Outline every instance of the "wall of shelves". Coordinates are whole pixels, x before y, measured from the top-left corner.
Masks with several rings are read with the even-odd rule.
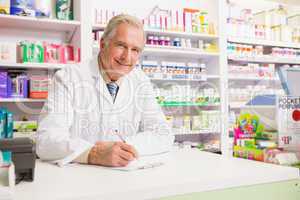
[[[233,142],[233,125],[236,123],[235,120],[239,114],[247,112],[253,114],[257,114],[267,130],[276,131],[276,105],[248,105],[251,100],[258,96],[263,95],[267,98],[275,98],[271,96],[284,94],[277,72],[282,66],[296,66],[300,64],[300,59],[298,51],[300,50],[300,43],[294,41],[295,39],[291,33],[288,39],[288,33],[282,33],[286,30],[292,31],[292,28],[286,25],[280,26],[271,26],[268,24],[261,24],[257,26],[253,26],[254,23],[259,24],[254,20],[263,19],[245,12],[242,15],[242,10],[247,8],[252,10],[252,14],[273,9],[278,9],[279,4],[276,2],[262,1],[230,0],[231,4],[227,5],[228,11],[227,15],[232,18],[228,21],[229,32],[227,30],[227,53],[228,77],[228,93],[229,97],[228,102],[228,136],[229,134],[228,143]],[[290,16],[300,13],[300,7],[280,3],[284,8],[288,10],[287,15]],[[274,73],[270,76],[260,72],[265,66],[273,69],[266,73]],[[236,71],[244,67],[248,67],[244,73],[241,69],[240,74],[231,74],[230,70]],[[274,17],[272,21],[265,17],[265,22],[276,23],[278,19]],[[232,51],[232,44],[236,45],[239,51]],[[252,76],[250,73],[256,70],[256,76]],[[278,54],[277,50],[282,52],[282,54]],[[245,30],[242,32],[241,26]],[[229,148],[229,149],[234,145],[230,145]],[[250,16],[254,16],[252,19]],[[260,48],[261,52],[258,51]],[[257,68],[259,65],[260,69]]]
[[[166,2],[157,0],[145,1],[130,0],[117,9],[118,0],[100,1],[94,0],[88,3],[80,0],[74,0],[74,7],[75,21],[62,21],[54,19],[41,19],[4,15],[0,14],[0,41],[40,40],[52,42],[69,42],[74,45],[81,48],[81,61],[83,62],[92,58],[99,50],[99,43],[95,42],[91,36],[92,30],[101,30],[105,29],[105,24],[95,24],[95,8],[113,10],[117,12],[125,12],[144,19],[156,5],[163,9],[178,9],[186,7],[203,9],[208,11],[208,19],[213,22],[216,28],[216,34],[212,35],[199,33],[183,32],[145,28],[146,34],[164,36],[172,38],[183,38],[191,40],[193,48],[173,47],[169,46],[147,45],[141,59],[147,61],[156,60],[159,64],[163,61],[172,62],[184,62],[205,63],[207,72],[196,76],[187,76],[179,78],[168,74],[148,74],[156,88],[163,88],[172,85],[189,85],[193,88],[212,88],[217,91],[221,102],[216,106],[201,106],[194,102],[179,103],[175,101],[174,105],[162,104],[165,113],[169,115],[173,112],[176,116],[197,115],[202,111],[219,111],[220,125],[218,134],[214,133],[213,137],[208,136],[204,138],[218,138],[221,143],[220,147],[224,155],[230,155],[230,140],[228,132],[230,126],[229,122],[230,110],[237,114],[245,105],[246,101],[231,101],[229,89],[242,89],[250,85],[264,85],[275,92],[280,89],[279,77],[262,77],[229,73],[229,64],[233,62],[245,65],[249,63],[266,64],[274,64],[276,69],[285,64],[300,64],[300,60],[296,58],[275,58],[269,55],[259,56],[244,56],[227,53],[227,42],[245,45],[262,46],[269,50],[274,47],[300,49],[300,43],[275,41],[261,39],[236,37],[228,34],[229,30],[226,20],[228,13],[228,6],[225,0],[212,0],[170,1]],[[16,117],[24,115],[28,110],[32,112],[33,120],[37,118],[38,112],[46,100],[40,99],[0,99],[0,104],[17,113]],[[0,69],[24,69],[40,71],[45,71],[51,75],[56,71],[70,64],[4,63],[0,63]],[[246,8],[251,8],[255,11],[268,10],[277,6],[277,3],[271,2],[259,1],[258,6],[251,1],[243,0],[231,0],[234,4]],[[198,40],[215,43],[218,48],[218,52],[203,51],[195,46]],[[182,135],[189,135],[189,139],[198,139],[202,138],[196,134],[201,132],[209,135],[209,131],[182,131]],[[296,13],[300,10],[295,7],[288,7],[290,15]],[[180,136],[180,141],[184,138]]]
[[[215,35],[167,30],[156,29],[145,27],[145,32],[147,36],[151,35],[169,37],[172,39],[177,38],[191,39],[192,48],[168,46],[150,45],[146,45],[140,60],[141,67],[143,68],[143,61],[156,61],[159,67],[164,62],[187,63],[191,62],[196,63],[205,63],[206,67],[206,73],[197,75],[182,75],[157,73],[145,73],[149,76],[158,92],[162,89],[167,87],[176,86],[183,87],[188,84],[191,88],[197,87],[201,88],[212,88],[217,90],[219,97],[221,92],[221,64],[219,51],[215,52],[202,50],[197,47],[197,40],[215,43],[219,49],[219,41],[220,39],[218,34],[220,13],[218,9],[223,7],[219,5],[219,1],[214,0],[212,1],[204,0],[182,1],[172,4],[160,1],[142,2],[131,0],[121,9],[115,8],[116,1],[102,2],[100,3],[94,0],[93,9],[106,9],[111,11],[128,13],[144,20],[149,14],[151,9],[157,6],[162,9],[171,9],[194,8],[207,10],[209,14],[207,16],[214,24],[216,28],[216,33]],[[160,103],[164,112],[169,119],[172,115],[172,120],[177,120],[176,117],[198,116],[197,112],[208,110],[219,112],[219,123],[222,119],[223,107],[220,103],[217,105],[206,105],[196,102],[166,101]],[[212,131],[190,131],[183,128],[178,128],[173,132],[178,136],[177,138],[183,139],[182,135],[186,136],[195,134],[196,135],[202,132],[207,134]],[[92,21],[92,30],[104,30],[105,24],[95,24],[95,15]],[[210,137],[216,139],[220,142],[223,132],[222,128],[218,127],[218,137]],[[99,50],[99,42],[93,44],[93,53],[96,54]],[[199,139],[202,137],[190,136],[186,139]],[[218,146],[219,150],[222,147]]]
[[[73,8],[74,20],[71,21],[54,19],[54,17],[46,18],[41,18],[22,16],[0,14],[0,42],[8,42],[17,43],[21,41],[35,41],[39,42],[42,41],[59,44],[70,44],[81,49],[81,61],[82,61],[90,57],[90,53],[91,49],[90,45],[87,45],[86,34],[84,34],[85,30],[90,29],[86,20],[90,20],[81,16],[86,16],[88,12],[88,7],[82,0],[74,0]],[[30,120],[36,120],[41,109],[47,99],[15,98],[0,98],[0,107],[5,107],[14,113],[14,120],[21,120],[24,116]],[[40,73],[46,75],[50,78],[58,70],[70,66],[77,65],[77,63],[72,64],[48,63],[18,63],[16,59],[15,61],[6,62],[0,61],[0,70],[21,71],[26,71],[26,73],[34,74],[38,74]]]

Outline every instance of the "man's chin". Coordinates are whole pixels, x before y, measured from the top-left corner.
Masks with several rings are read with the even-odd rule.
[[[117,73],[119,74],[115,74],[110,78],[115,81],[126,75],[128,73],[121,73],[123,74]]]

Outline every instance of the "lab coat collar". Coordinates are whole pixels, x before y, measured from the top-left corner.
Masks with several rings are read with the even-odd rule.
[[[122,104],[123,101],[127,101],[124,99],[128,98],[126,92],[129,88],[130,88],[132,92],[132,84],[128,83],[131,81],[129,77],[132,72],[131,72],[127,75],[125,75],[120,79],[119,84],[117,83],[119,87],[118,93],[116,97],[115,102],[113,102],[113,100],[110,94],[106,85],[107,83],[104,79],[101,72],[100,65],[98,62],[98,57],[94,57],[91,62],[90,67],[90,71],[95,83],[96,90],[112,105],[115,104]]]

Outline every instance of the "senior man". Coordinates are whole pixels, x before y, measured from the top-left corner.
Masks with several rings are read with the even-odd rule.
[[[121,14],[112,18],[106,28],[100,42],[100,52],[97,57],[88,62],[76,67],[68,67],[56,73],[50,88],[48,100],[45,104],[40,116],[37,140],[37,153],[41,159],[51,161],[61,165],[73,162],[116,167],[125,166],[131,161],[139,156],[169,151],[173,143],[174,138],[166,122],[164,115],[156,101],[154,92],[150,81],[142,71],[135,67],[145,44],[145,35],[142,24],[136,17]]]

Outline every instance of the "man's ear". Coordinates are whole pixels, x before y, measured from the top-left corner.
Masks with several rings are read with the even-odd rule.
[[[100,42],[99,46],[100,44],[100,50],[102,51],[104,48],[105,44],[103,39],[101,38]]]

